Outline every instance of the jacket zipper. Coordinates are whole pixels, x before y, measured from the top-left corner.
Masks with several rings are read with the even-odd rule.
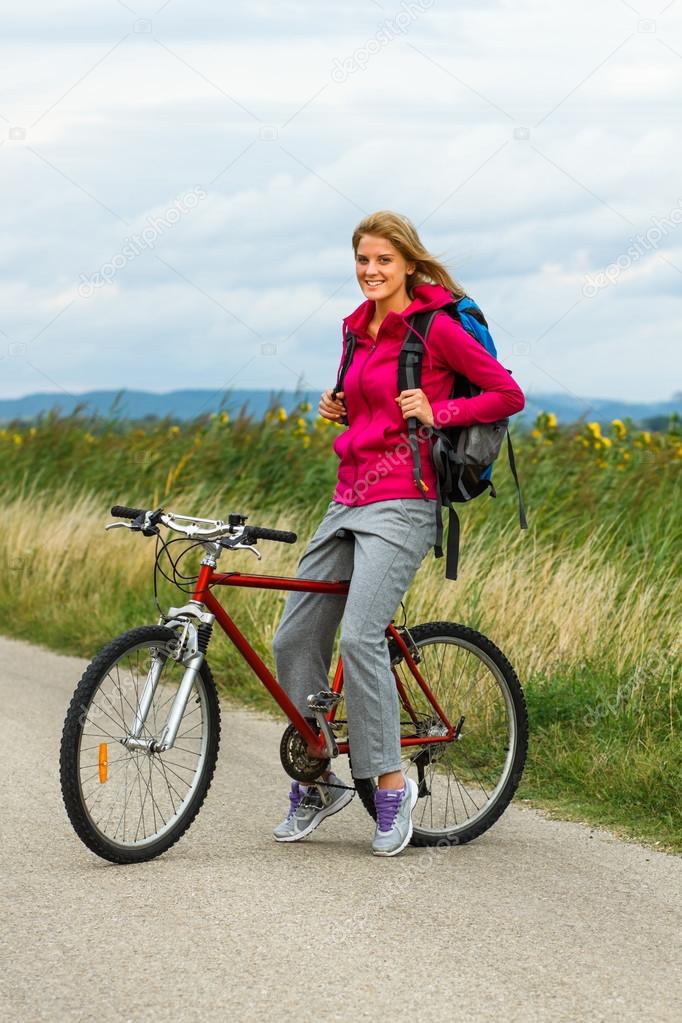
[[[371,409],[364,396],[364,392],[361,386],[362,379],[368,361],[371,356],[377,347],[378,335],[379,331],[377,331],[377,336],[371,344],[367,357],[361,367],[358,377],[358,387],[362,400],[368,411]],[[356,458],[352,450],[353,438],[352,438],[348,448],[348,454],[351,455],[354,465],[354,484],[357,483],[358,463]],[[356,498],[357,501],[357,493]]]

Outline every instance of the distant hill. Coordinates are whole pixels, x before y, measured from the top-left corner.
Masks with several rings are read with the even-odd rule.
[[[63,415],[69,414],[80,405],[85,413],[124,419],[169,418],[188,420],[225,408],[234,416],[243,405],[252,416],[260,418],[271,404],[281,405],[289,412],[301,401],[309,401],[316,412],[320,391],[309,392],[273,391],[252,389],[227,392],[214,392],[210,390],[180,390],[160,394],[142,391],[91,391],[75,396],[59,393],[34,394],[14,399],[0,399],[0,423],[15,420],[29,421],[55,408]],[[682,415],[682,392],[676,392],[669,401],[635,403],[611,399],[574,397],[565,393],[526,394],[526,409],[512,420],[522,428],[530,426],[539,412],[554,412],[560,425],[566,425],[579,421],[598,421],[606,424],[613,419],[630,417],[639,427],[662,428],[673,411]]]

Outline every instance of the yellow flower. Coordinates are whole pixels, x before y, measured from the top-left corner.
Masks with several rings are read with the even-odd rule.
[[[19,434],[15,433],[12,438],[15,445],[20,446],[23,442],[23,437]]]
[[[29,435],[32,437],[36,436],[38,431],[36,427],[31,427],[29,431]]]
[[[586,428],[589,430],[593,437],[597,438],[601,437],[601,430],[599,422],[591,422],[586,424]]]
[[[286,411],[283,407],[279,407],[277,411],[277,417],[279,422],[283,423],[287,421],[287,415]]]
[[[220,421],[223,425],[228,423],[230,418],[228,413],[224,411],[220,413]]]
[[[651,442],[651,435],[652,434],[647,431],[643,431],[641,434],[641,438],[646,445],[649,445]]]
[[[547,413],[547,427],[551,429],[557,426],[557,419],[555,413]]]
[[[533,429],[531,432],[531,436],[535,438],[540,438],[541,436],[541,431],[537,429]]]
[[[613,446],[612,445],[612,440],[608,437],[605,436],[601,438],[601,442],[604,446],[609,447]]]
[[[307,434],[305,434],[302,439],[302,443],[305,450],[306,449],[310,446],[311,440],[310,436]]]
[[[296,419],[296,426],[301,430],[305,430],[307,425],[307,421],[304,418],[300,417]]]
[[[180,428],[176,425],[169,427],[169,436],[173,437],[177,436],[180,432]]]
[[[622,420],[618,419],[611,420],[611,425],[614,429],[613,432],[615,432],[618,438],[622,440],[626,436],[627,432],[625,425]]]
[[[91,433],[87,432],[86,431],[83,438],[86,443],[91,444],[95,442],[95,438]]]
[[[300,410],[304,412],[308,412],[312,410],[312,405],[308,402],[301,402],[299,406]]]

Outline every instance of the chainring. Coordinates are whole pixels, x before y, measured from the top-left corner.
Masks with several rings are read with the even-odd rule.
[[[283,733],[280,745],[280,757],[283,768],[290,777],[302,783],[309,783],[318,779],[329,767],[329,759],[321,759],[310,755],[307,748],[307,743],[293,724],[289,724]]]

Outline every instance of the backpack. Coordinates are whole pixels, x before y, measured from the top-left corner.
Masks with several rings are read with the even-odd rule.
[[[437,490],[436,511],[437,533],[433,552],[437,558],[443,557],[442,540],[443,536],[442,505],[449,508],[448,540],[445,577],[452,580],[457,578],[460,526],[454,505],[468,501],[489,490],[491,498],[498,496],[492,481],[492,463],[498,455],[506,433],[510,466],[518,491],[520,529],[528,528],[508,426],[509,418],[491,423],[476,423],[466,427],[427,428],[431,442],[431,458],[435,470]],[[472,299],[466,295],[438,309],[415,313],[407,319],[408,332],[400,352],[398,368],[398,391],[421,387],[421,370],[424,347],[433,319],[441,311],[456,321],[493,356],[498,356],[483,313]],[[414,416],[407,420],[408,434],[413,463],[413,477],[418,490],[426,500],[425,485],[421,477],[421,461],[416,430],[424,428]],[[471,397],[481,393],[481,389],[466,378],[456,374],[450,398]],[[346,349],[333,396],[343,388],[343,379],[352,360],[356,342],[356,337],[348,331]]]

